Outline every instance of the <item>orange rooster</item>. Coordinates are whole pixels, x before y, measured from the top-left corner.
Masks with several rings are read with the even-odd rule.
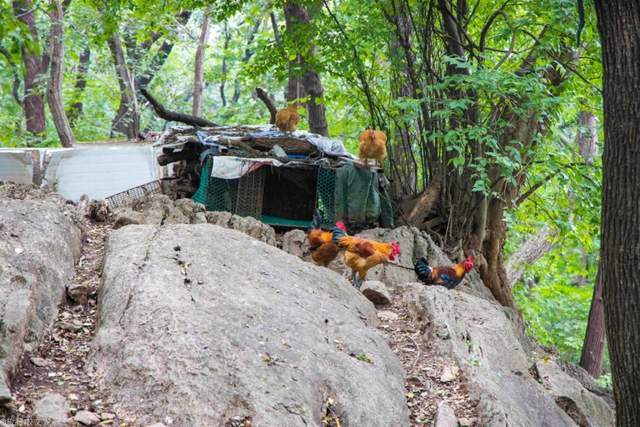
[[[312,258],[316,264],[326,267],[336,258],[339,252],[338,246],[334,241],[334,236],[338,238],[346,235],[346,227],[342,221],[337,221],[335,227],[329,231],[321,230],[322,216],[322,211],[318,210],[314,215],[312,224],[312,228],[307,235],[310,245],[311,254]]]
[[[337,240],[339,249],[344,249],[344,261],[346,265],[350,267],[353,273],[353,278],[356,288],[360,289],[362,282],[366,280],[368,270],[378,265],[389,261],[393,261],[400,253],[400,245],[396,242],[385,243],[352,236],[346,236],[342,237],[334,237],[334,241]]]
[[[283,132],[291,132],[295,131],[300,120],[297,104],[294,103],[286,108],[279,110],[276,114],[276,118],[275,123],[279,130]]]
[[[419,279],[426,284],[432,284],[445,286],[448,289],[453,289],[460,283],[467,273],[471,271],[474,265],[474,256],[469,256],[465,261],[451,266],[431,267],[425,257],[420,258],[415,264],[414,269]]]
[[[381,166],[383,161],[386,156],[386,148],[387,136],[383,131],[371,129],[367,129],[361,132],[359,139],[360,140],[359,151],[359,157],[366,165],[369,159],[374,159],[379,166]]]

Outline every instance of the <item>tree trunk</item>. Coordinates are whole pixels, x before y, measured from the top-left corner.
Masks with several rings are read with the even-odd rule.
[[[223,55],[221,67],[221,71],[222,73],[220,87],[219,87],[222,106],[226,108],[227,102],[225,93],[225,89],[226,83],[228,70],[227,59],[227,51],[230,41],[231,35],[230,35],[227,22],[225,22],[224,27],[224,42]]]
[[[529,237],[509,258],[505,267],[507,280],[511,288],[522,276],[526,267],[532,265],[551,250],[554,245],[553,241],[557,234],[556,231],[547,225],[545,225],[540,230]]]
[[[594,156],[597,156],[597,144],[598,140],[597,133],[597,119],[595,115],[586,111],[580,111],[578,118],[578,127],[579,125],[577,140],[580,154],[589,164],[593,163]]]
[[[74,143],[74,138],[63,106],[62,97],[62,82],[64,70],[64,29],[63,22],[64,14],[61,0],[51,0],[51,26],[49,38],[49,43],[51,63],[50,76],[47,99],[54,123],[61,143],[63,147],[72,147]]]
[[[203,77],[203,67],[204,57],[209,31],[209,16],[205,10],[198,46],[196,52],[195,61],[194,84],[192,114],[194,116],[199,116],[202,102],[202,96],[204,88]]]
[[[255,38],[255,36],[258,32],[262,23],[262,18],[259,18],[255,23],[250,32],[244,54],[242,58],[242,63],[246,64],[253,55],[255,53],[251,47]],[[232,104],[237,104],[240,98],[241,92],[240,81],[236,78],[234,82],[234,93],[232,97]]]
[[[305,59],[304,55],[298,55],[296,60],[290,66],[290,75],[287,93],[287,99],[290,100],[300,96],[300,81],[304,90],[304,96],[310,98],[306,104],[310,131],[314,133],[326,136],[328,135],[328,127],[326,119],[325,107],[321,100],[324,94],[324,91],[319,74],[311,68]],[[311,22],[311,18],[309,12],[300,4],[293,1],[287,1],[284,6],[286,25],[287,31],[295,37],[299,30],[299,26],[309,26]],[[315,50],[315,46],[310,42],[305,54],[313,57]]]
[[[83,113],[83,108],[82,95],[86,87],[86,78],[90,63],[91,52],[89,47],[87,47],[80,53],[74,88],[73,101],[67,112],[68,119],[71,127],[74,127],[77,120]]]
[[[111,51],[118,79],[121,94],[120,107],[112,123],[112,129],[124,134],[130,139],[138,138],[140,126],[140,116],[137,99],[134,87],[134,81],[128,69],[119,33],[115,32],[108,40],[108,44]]]
[[[598,272],[588,320],[588,322],[580,362],[580,366],[595,378],[600,376],[606,340],[605,320],[603,300],[602,301],[603,281],[599,270]]]
[[[581,356],[580,365],[594,377],[600,376],[606,341],[606,335],[603,300],[602,299],[602,291],[603,281],[599,270],[598,269],[588,320]],[[581,111],[578,117],[578,124],[579,128],[576,140],[580,154],[589,165],[593,162],[593,158],[597,155],[597,118],[591,112]]]
[[[601,234],[601,268],[606,326],[612,370],[614,395],[616,402],[616,417],[618,426],[636,426],[640,417],[640,334],[640,195],[640,68],[640,3],[620,0],[595,0],[603,56],[604,82],[604,117],[605,139],[603,159],[602,215]]]
[[[41,75],[45,72],[48,66],[48,58],[44,55],[37,55],[24,44],[21,46],[24,69],[24,90],[23,107],[26,123],[26,127],[29,132],[35,135],[40,135],[44,134],[46,130],[45,107]],[[14,0],[13,5],[15,16],[29,29],[32,45],[39,45],[38,29],[36,25],[34,12],[35,8],[31,0]]]

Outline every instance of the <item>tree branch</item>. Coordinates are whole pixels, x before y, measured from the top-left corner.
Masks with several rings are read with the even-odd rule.
[[[265,105],[269,111],[270,115],[270,124],[275,124],[277,109],[272,98],[268,95],[264,89],[257,87],[255,91],[257,96]]]
[[[168,110],[151,95],[145,88],[141,88],[140,92],[149,102],[153,107],[157,115],[161,118],[168,121],[175,121],[194,126],[201,127],[217,127],[219,125],[206,119],[182,113],[170,111]]]

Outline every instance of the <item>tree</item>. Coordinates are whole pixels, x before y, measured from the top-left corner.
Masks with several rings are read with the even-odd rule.
[[[194,78],[194,87],[193,94],[192,115],[195,116],[199,116],[202,103],[202,96],[204,88],[203,75],[203,68],[204,56],[209,33],[209,17],[207,12],[205,11],[202,24],[201,31],[195,57]]]
[[[74,127],[77,120],[83,113],[84,105],[82,101],[82,96],[87,84],[87,73],[89,68],[91,57],[91,51],[89,47],[85,47],[82,51],[79,56],[78,66],[77,67],[72,101],[67,111],[67,116],[71,127]]]
[[[49,58],[46,54],[38,54],[38,49],[40,48],[38,30],[36,25],[35,12],[35,8],[31,0],[14,0],[13,5],[15,16],[29,29],[31,40],[28,44],[23,42],[21,47],[24,72],[24,88],[23,107],[27,130],[34,135],[40,135],[44,134],[46,130],[45,107],[42,83],[42,75],[47,71]]]
[[[74,143],[74,138],[64,108],[62,100],[62,82],[64,71],[64,28],[63,21],[64,15],[63,6],[61,0],[51,0],[51,10],[50,14],[51,22],[51,26],[49,38],[50,56],[51,64],[50,77],[47,94],[48,103],[55,126],[60,140],[63,147],[72,147]]]
[[[595,0],[601,39],[604,74],[604,119],[605,139],[603,161],[602,217],[601,232],[601,269],[606,326],[612,370],[613,386],[616,403],[617,426],[635,426],[640,418],[640,324],[640,220],[640,69],[640,3],[620,0]]]
[[[598,271],[592,300],[588,318],[587,328],[584,339],[580,361],[580,366],[585,369],[588,373],[594,377],[598,377],[601,373],[602,363],[606,341],[606,336],[604,306],[602,297],[603,285],[602,275]]]
[[[117,130],[125,134],[130,139],[137,138],[140,131],[140,116],[135,88],[134,81],[126,62],[125,53],[122,44],[119,32],[115,32],[108,40],[108,44],[112,55],[120,90],[120,105],[117,113],[112,123],[112,129]]]
[[[326,119],[325,107],[323,103],[324,89],[319,74],[313,67],[312,62],[316,47],[305,39],[309,34],[311,23],[311,14],[301,3],[294,1],[287,1],[284,6],[285,18],[288,38],[297,42],[299,46],[304,46],[303,52],[298,52],[291,64],[290,77],[287,98],[290,102],[294,97],[300,97],[300,85],[304,90],[304,97],[308,96],[309,100],[306,104],[310,131],[321,135],[328,135],[328,127]],[[317,8],[317,2],[313,2],[309,7]]]

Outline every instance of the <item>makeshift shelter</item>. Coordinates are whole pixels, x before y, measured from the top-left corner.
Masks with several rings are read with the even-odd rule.
[[[197,131],[192,128],[176,128],[161,137],[158,144],[163,146],[163,157],[158,159],[161,164],[177,159],[191,158],[190,164],[174,167],[177,173],[188,176],[187,181],[193,181],[193,174],[197,169],[198,181],[191,198],[213,211],[227,211],[243,216],[251,216],[273,226],[307,228],[317,207],[323,211],[325,225],[332,225],[339,218],[348,224],[362,226],[379,225],[387,227],[393,226],[393,212],[385,191],[386,179],[381,170],[363,165],[347,152],[340,141],[305,132],[283,133],[269,126],[203,128]]]

